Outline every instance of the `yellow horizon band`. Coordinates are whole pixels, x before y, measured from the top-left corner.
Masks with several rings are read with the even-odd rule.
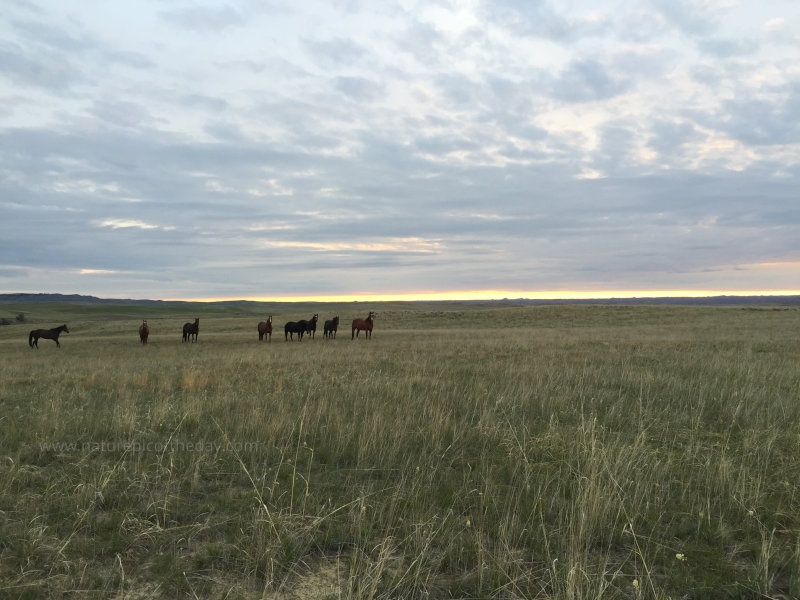
[[[590,300],[652,298],[696,298],[726,296],[791,296],[800,295],[800,290],[567,290],[557,291],[503,290],[475,290],[473,291],[424,291],[397,293],[360,293],[331,295],[313,294],[298,296],[259,296],[183,298],[167,298],[163,301],[219,302],[228,301],[280,302],[309,302],[416,301],[453,301],[519,299],[540,300]]]

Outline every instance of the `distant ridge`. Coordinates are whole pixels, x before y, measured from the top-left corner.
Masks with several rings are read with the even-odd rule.
[[[164,301],[156,300],[114,299],[105,299],[89,295],[69,294],[47,293],[9,293],[5,294],[0,294],[0,302],[15,303],[48,302],[54,302],[86,304],[127,305],[162,303]]]
[[[800,305],[800,295],[774,296],[721,296],[704,297],[669,297],[635,298],[585,299],[530,299],[524,298],[492,300],[424,300],[425,303],[447,303],[460,302],[474,304],[478,303],[519,304],[560,304],[639,305],[667,304],[676,305]],[[0,293],[0,303],[24,303],[49,302],[100,305],[166,305],[191,304],[193,301],[101,298],[89,295],[49,293]],[[255,302],[247,300],[221,300],[213,304],[249,304]],[[353,302],[357,302],[358,298],[354,297]]]
[[[800,305],[800,296],[796,295],[774,296],[724,296],[694,297],[658,297],[591,299],[562,299],[550,300],[528,299],[517,299],[513,300],[505,299],[498,302],[534,304],[580,304],[645,305],[660,304],[683,305],[793,305]]]

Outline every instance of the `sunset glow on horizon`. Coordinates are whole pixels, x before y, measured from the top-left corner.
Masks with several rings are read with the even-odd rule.
[[[427,291],[396,293],[357,293],[342,295],[276,296],[242,297],[168,298],[163,301],[208,302],[242,301],[263,302],[351,302],[428,301],[487,301],[508,299],[547,300],[594,300],[652,298],[700,298],[724,296],[789,296],[800,295],[800,290],[738,290],[734,291],[726,290],[566,290],[544,291],[500,290],[475,290],[471,291]]]

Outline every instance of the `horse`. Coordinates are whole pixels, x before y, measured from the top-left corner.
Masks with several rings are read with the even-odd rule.
[[[145,319],[142,324],[139,328],[139,333],[140,341],[143,345],[148,343],[148,338],[150,329]]]
[[[308,333],[313,340],[315,336],[316,327],[318,319],[318,314],[315,313],[310,320],[306,322],[306,333]]]
[[[335,339],[338,327],[339,321],[339,315],[330,320],[326,320],[324,324],[324,337],[327,338]]]
[[[56,345],[60,348],[60,344],[58,338],[62,331],[68,333],[69,333],[68,326],[64,324],[58,327],[50,329],[39,329],[31,331],[29,335],[29,345],[32,349],[35,346],[38,350],[38,342],[39,338],[50,339],[55,341]]]
[[[268,341],[271,341],[272,327],[272,316],[270,315],[267,320],[258,323],[258,327],[259,341],[263,341],[264,336],[266,335]]]
[[[374,312],[370,311],[366,319],[357,319],[353,320],[352,325],[351,340],[358,336],[359,331],[365,331],[365,339],[371,339],[371,335],[373,327],[373,321],[375,317]]]
[[[199,318],[196,318],[194,323],[185,323],[183,327],[183,335],[182,342],[197,342],[199,331]]]
[[[306,321],[300,321],[298,322],[287,322],[284,327],[286,341],[289,341],[290,337],[293,341],[293,334],[296,333],[298,334],[298,341],[302,341],[302,337],[306,330]]]

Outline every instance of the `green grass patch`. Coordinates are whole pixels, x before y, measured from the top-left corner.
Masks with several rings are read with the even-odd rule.
[[[800,596],[800,350],[797,309],[763,310],[741,307],[407,304],[268,305],[234,304],[129,307],[38,304],[7,306],[9,314],[26,313],[26,322],[0,327],[0,597],[85,596],[89,597],[612,598],[751,598]],[[339,339],[296,342],[283,342],[282,324],[313,315],[342,317]],[[68,323],[60,349],[45,339],[37,351],[27,348],[28,330]],[[348,323],[374,309],[377,315],[373,340],[350,341]],[[200,317],[199,343],[181,344],[181,325]],[[256,324],[272,313],[274,341],[258,343]],[[144,317],[151,326],[150,344],[140,346],[136,329]]]

